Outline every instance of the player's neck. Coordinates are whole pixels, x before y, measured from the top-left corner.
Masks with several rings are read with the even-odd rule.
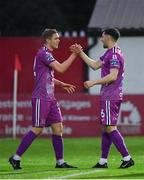
[[[113,47],[118,46],[116,45],[118,44],[113,42],[109,44],[108,49],[112,49]]]
[[[43,45],[51,51],[53,51],[53,48],[47,44]]]

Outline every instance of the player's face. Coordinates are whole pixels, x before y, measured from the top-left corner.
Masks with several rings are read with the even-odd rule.
[[[101,37],[101,41],[103,44],[103,48],[108,48],[108,43],[109,39],[108,34],[107,36],[104,32]]]
[[[60,38],[58,33],[57,33],[53,34],[53,35],[48,41],[49,46],[53,49],[57,49],[60,41]]]

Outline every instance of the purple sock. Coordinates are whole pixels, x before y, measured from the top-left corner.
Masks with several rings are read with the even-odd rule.
[[[112,142],[110,137],[108,133],[107,132],[103,132],[102,137],[102,144],[101,142],[102,153],[101,158],[103,158],[107,159],[110,149]]]
[[[29,131],[23,138],[16,152],[17,155],[22,156],[25,151],[26,151],[33,141],[37,136],[36,134],[31,131]]]
[[[123,157],[125,157],[129,155],[128,151],[125,144],[124,140],[122,136],[118,130],[115,130],[111,132],[110,135],[112,141],[116,147]]]
[[[63,140],[61,136],[57,135],[52,135],[52,141],[55,153],[56,159],[56,160],[63,159]]]

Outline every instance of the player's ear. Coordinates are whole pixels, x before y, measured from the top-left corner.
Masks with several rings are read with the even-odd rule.
[[[106,35],[106,40],[111,40],[111,36],[110,35]]]
[[[48,37],[46,40],[46,43],[49,43],[50,41],[50,39]]]
[[[114,40],[114,38],[112,36],[108,35],[109,36],[109,40],[115,41]]]

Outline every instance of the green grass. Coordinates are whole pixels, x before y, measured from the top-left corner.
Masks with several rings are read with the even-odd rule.
[[[100,154],[100,138],[65,138],[64,142],[65,146],[65,159],[68,163],[78,167],[78,169],[54,169],[55,161],[54,154],[50,138],[48,139],[37,139],[28,150],[24,155],[22,159],[22,165],[23,169],[21,170],[14,171],[8,162],[8,158],[14,153],[21,139],[14,140],[10,139],[0,139],[0,179],[27,179],[25,178],[33,179],[37,178],[38,179],[54,179],[58,178],[65,179],[108,179],[132,179],[144,178],[144,137],[126,137],[125,140],[131,155],[135,161],[135,166],[127,169],[118,169],[121,162],[121,156],[117,151],[114,146],[112,146],[108,162],[109,168],[105,170],[105,169],[100,170],[90,168],[99,160]]]

